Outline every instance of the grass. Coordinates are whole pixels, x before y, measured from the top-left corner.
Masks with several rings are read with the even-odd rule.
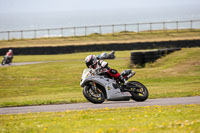
[[[93,34],[86,36],[73,37],[53,38],[49,38],[29,39],[25,39],[21,40],[19,39],[15,39],[8,41],[6,40],[0,41],[0,48],[20,47],[47,46],[57,46],[76,45],[82,45],[99,44],[118,43],[124,43],[139,42],[158,41],[178,40],[198,39],[200,39],[200,30],[198,29],[194,30],[187,29],[183,30],[179,30],[178,32],[175,30],[170,30],[163,32],[163,30],[152,31],[152,33],[148,31],[140,32],[141,33],[129,32],[123,32],[115,33],[114,35],[110,34],[102,34],[104,35],[97,34]]]
[[[182,105],[164,106],[160,106],[157,105],[153,106],[140,107],[124,108],[120,108],[112,109],[108,108],[91,110],[73,111],[66,110],[65,112],[41,113],[32,113],[22,114],[4,115],[0,115],[0,132],[10,132],[14,133],[21,132],[28,132],[35,133],[42,132],[55,133],[60,133],[64,132],[73,133],[77,132],[82,133],[130,133],[135,132],[152,133],[156,133],[160,132],[165,133],[173,132],[180,133],[196,133],[200,131],[200,105]]]
[[[63,62],[55,62],[20,66],[0,67],[0,107],[13,106],[36,105],[44,104],[67,103],[82,102],[86,102],[85,98],[83,97],[82,90],[80,86],[80,80],[83,69],[86,67],[83,59],[89,54],[98,54],[101,52],[95,52],[91,53],[81,53],[60,55],[22,56],[15,56],[14,61],[19,62],[32,61],[55,60],[63,60]],[[200,95],[200,51],[199,53],[200,48],[188,48],[171,54],[158,60],[154,63],[149,63],[143,68],[132,68],[137,74],[130,80],[134,80],[139,81],[146,85],[149,90],[150,94],[149,98],[179,97],[190,96],[195,96]],[[106,60],[112,68],[116,69],[120,72],[125,69],[129,69],[130,64],[129,63],[130,51],[116,51],[116,55],[117,59],[113,60]]]

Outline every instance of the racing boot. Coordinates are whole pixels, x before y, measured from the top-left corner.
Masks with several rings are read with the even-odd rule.
[[[125,86],[126,88],[126,80],[125,79],[121,74],[118,78],[121,85],[121,90],[123,93]]]

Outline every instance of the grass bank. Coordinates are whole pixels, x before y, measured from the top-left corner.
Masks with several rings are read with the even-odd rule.
[[[65,132],[72,133],[76,132],[83,133],[130,133],[135,132],[152,133],[156,133],[160,132],[165,133],[173,132],[180,133],[192,132],[195,133],[199,132],[200,128],[200,105],[187,105],[165,106],[161,106],[155,105],[157,106],[136,107],[132,108],[124,108],[110,109],[108,108],[96,110],[72,111],[59,112],[49,113],[33,113],[10,115],[0,115],[0,132],[10,132],[14,133],[21,132],[31,132],[36,133],[41,132],[56,133],[54,132],[60,133]]]
[[[142,32],[138,33],[132,32],[125,32],[115,33],[114,35],[110,34],[93,34],[86,36],[73,37],[53,38],[49,38],[29,39],[24,39],[22,40],[18,39],[14,39],[9,41],[5,40],[4,41],[0,41],[0,48],[20,47],[47,46],[59,46],[78,45],[82,45],[99,44],[118,43],[123,43],[140,42],[159,41],[179,40],[185,40],[200,39],[200,30],[198,29],[196,30],[179,30],[178,32],[175,30],[170,30],[163,32],[163,30],[154,31],[150,32]]]
[[[31,61],[54,60],[65,60],[62,62],[55,62],[20,66],[0,67],[0,107],[11,106],[37,105],[44,104],[66,103],[85,102],[86,101],[82,94],[82,90],[80,86],[80,80],[83,69],[86,67],[83,59],[89,54],[98,54],[101,52],[96,52],[92,53],[81,53],[60,55],[22,56],[15,56],[14,61],[19,62]],[[162,58],[151,64],[147,64],[145,68],[131,68],[137,73],[131,80],[136,80],[141,82],[146,85],[149,90],[150,94],[149,98],[179,97],[188,96],[193,96],[200,95],[200,48],[189,48],[173,53]],[[129,69],[130,64],[130,51],[116,51],[116,55],[117,59],[113,60],[106,60],[112,68],[116,69],[120,72],[125,69]]]

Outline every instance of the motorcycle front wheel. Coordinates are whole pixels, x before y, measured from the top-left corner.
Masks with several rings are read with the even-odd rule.
[[[2,59],[4,60],[0,63],[3,65],[7,64],[6,63],[5,59]]]
[[[149,93],[146,87],[141,83],[137,81],[131,81],[128,83],[130,88],[128,89],[132,90],[130,92],[132,96],[131,99],[132,99],[139,102],[144,101],[148,98],[149,94]]]
[[[96,94],[93,89],[92,90],[91,86],[85,86],[83,89],[83,94],[86,99],[91,102],[95,104],[100,104],[104,102],[105,101],[105,97],[102,91],[98,88],[96,88],[97,90]]]

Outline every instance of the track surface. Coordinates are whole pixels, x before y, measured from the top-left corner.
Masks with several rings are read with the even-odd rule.
[[[147,106],[160,105],[168,105],[187,104],[200,104],[200,96],[193,96],[195,97],[190,97],[172,98],[167,98],[153,99],[149,99],[144,102],[137,102],[130,100],[132,101],[111,101],[105,102],[102,104],[83,103],[69,104],[50,105],[34,106],[15,107],[0,108],[0,114],[15,114],[19,113],[38,112],[59,112],[69,110],[82,110],[91,109],[110,108],[129,107]]]
[[[60,62],[73,61],[84,61],[84,59],[70,59],[66,60],[62,60],[48,61],[40,61],[28,62],[24,62],[12,63],[9,65],[7,64],[2,66],[0,63],[0,67],[16,66],[27,65],[36,64],[43,63],[56,62]],[[120,60],[126,59],[127,58],[114,58]]]
[[[25,62],[13,63],[10,65],[7,64],[3,66],[0,64],[1,67],[16,66],[26,65],[35,64],[42,63],[55,62],[63,62],[61,61],[37,61],[35,62]]]

